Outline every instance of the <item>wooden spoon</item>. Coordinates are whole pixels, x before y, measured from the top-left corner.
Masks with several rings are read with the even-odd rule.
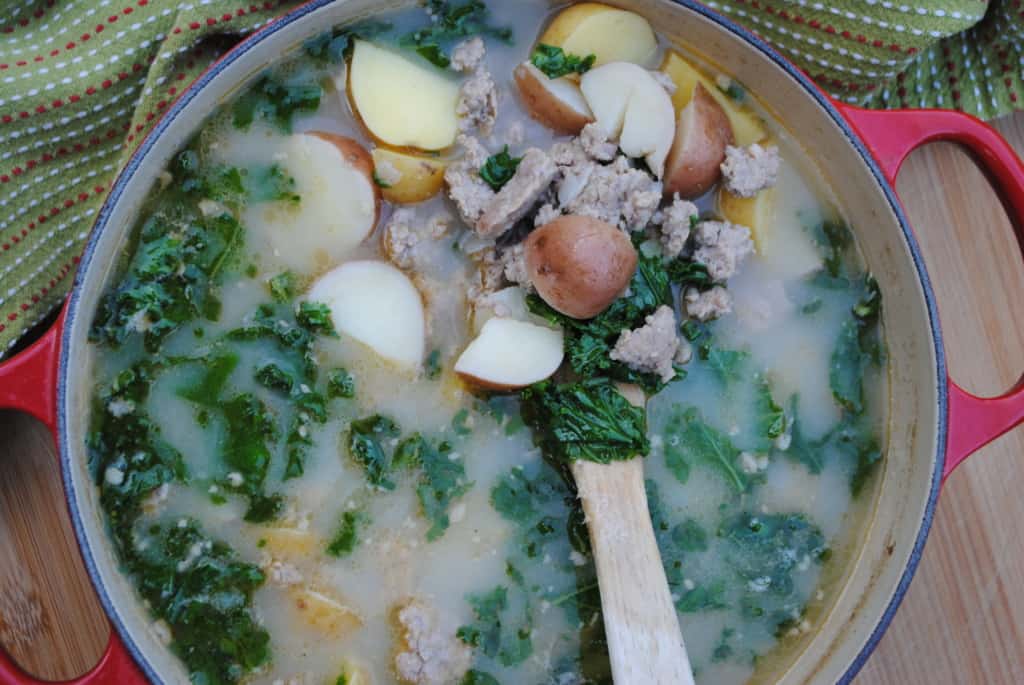
[[[627,461],[602,464],[581,460],[573,463],[572,470],[586,519],[596,564],[606,633],[614,681],[618,685],[694,685],[693,675],[650,517],[644,481],[643,460],[638,457]],[[642,407],[646,404],[643,392],[636,386],[620,384],[619,391],[635,406]]]

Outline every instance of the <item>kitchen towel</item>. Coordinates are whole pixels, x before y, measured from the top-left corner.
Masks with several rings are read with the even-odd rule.
[[[117,172],[159,116],[208,65],[248,33],[300,2],[296,0],[256,3],[227,0],[5,0],[0,3],[0,358],[61,303],[69,288],[81,250],[99,208]],[[956,107],[988,119],[1016,110],[1021,89],[1022,31],[1024,24],[1021,0],[853,0],[707,0],[706,4],[763,36],[809,73],[829,92],[844,100],[873,107]],[[454,0],[455,5],[479,0]]]

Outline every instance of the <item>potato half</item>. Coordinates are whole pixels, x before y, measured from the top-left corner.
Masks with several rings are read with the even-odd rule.
[[[719,103],[713,99],[703,85],[698,83],[690,102],[680,114],[674,142],[667,161],[664,179],[664,188],[666,195],[671,196],[677,193],[683,198],[692,199],[699,197],[712,188],[722,176],[720,166],[724,160],[726,147],[733,144],[734,138],[729,120]]]
[[[423,202],[435,196],[442,189],[447,162],[441,160],[413,155],[384,148],[375,148],[372,154],[378,183],[383,183],[381,192],[385,200],[398,204],[414,204]],[[392,183],[388,182],[388,175],[383,172],[385,168],[398,175],[398,179]]]
[[[565,77],[552,80],[528,61],[516,67],[514,77],[523,102],[531,117],[556,132],[567,135],[576,135],[589,123],[595,119],[577,83]]]
[[[568,316],[579,319],[589,319],[603,312],[627,287],[637,267],[638,256],[628,236],[617,228],[595,218],[571,215],[558,218],[531,233],[524,244],[527,267],[531,280],[541,298],[554,309]]]

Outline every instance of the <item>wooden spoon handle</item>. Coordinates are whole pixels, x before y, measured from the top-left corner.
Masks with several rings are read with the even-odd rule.
[[[586,518],[597,567],[604,619],[614,681],[618,685],[694,685],[693,676],[650,518],[644,482],[643,459],[636,458],[625,462],[616,462],[606,465],[583,461],[575,462],[572,468]]]

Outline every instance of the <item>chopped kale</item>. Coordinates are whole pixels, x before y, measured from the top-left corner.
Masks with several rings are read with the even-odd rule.
[[[296,368],[300,369],[303,378],[309,381],[315,381],[317,374],[317,366],[313,356],[314,336],[304,328],[287,321],[268,305],[261,305],[251,319],[251,323],[244,327],[230,331],[226,336],[228,341],[243,342],[262,340],[271,340],[277,343],[279,350],[286,355],[295,359]]]
[[[478,174],[493,190],[498,191],[512,179],[523,158],[512,158],[509,153],[509,146],[505,145],[502,151],[488,158]]]
[[[272,165],[249,168],[244,172],[243,181],[247,197],[251,202],[266,202],[285,201],[295,204],[300,203],[300,196],[295,193],[295,181],[293,177],[289,176],[281,166],[276,163]]]
[[[645,484],[649,509],[656,538],[669,585],[673,593],[684,599],[687,592],[684,586],[686,579],[687,571],[692,572],[692,565],[686,561],[688,555],[708,550],[708,536],[701,524],[692,518],[673,525],[669,520],[665,506],[661,498],[657,484],[652,480],[647,480]],[[691,603],[695,597],[690,597]]]
[[[314,60],[322,64],[330,64],[341,65],[350,55],[356,39],[368,40],[376,38],[392,30],[393,26],[390,22],[374,21],[365,21],[354,25],[329,31],[307,41],[304,45],[305,53]]]
[[[547,457],[560,462],[568,462],[584,459],[601,463],[630,459],[648,454],[649,444],[646,434],[646,411],[633,405],[621,395],[609,379],[596,378],[571,384],[561,385],[548,381],[532,386],[521,393],[523,420],[533,429],[535,439]]]
[[[464,408],[458,411],[453,418],[451,425],[453,431],[457,436],[464,437],[470,435],[472,432],[472,428],[470,424],[470,411]]]
[[[306,456],[313,443],[312,436],[312,423],[325,424],[328,418],[327,405],[327,398],[303,385],[299,385],[297,389],[293,390],[292,399],[295,408],[295,412],[287,439],[288,457],[284,478],[288,480],[304,476]]]
[[[843,323],[832,353],[829,376],[831,388],[836,401],[845,409],[856,414],[864,412],[863,369],[863,356],[861,351],[859,329],[852,319]]]
[[[227,260],[242,240],[242,227],[229,215],[201,220],[196,216],[185,226],[159,212],[147,218],[139,232],[139,244],[124,274],[102,299],[90,332],[90,340],[118,349],[134,335],[142,335],[147,352],[157,352],[165,339],[176,330],[200,317],[216,319],[219,314],[219,302],[212,291]]]
[[[203,371],[198,383],[187,387],[180,388],[177,393],[181,397],[201,405],[210,406],[217,406],[221,394],[232,372],[237,366],[239,359],[238,354],[231,352],[226,353],[204,360]]]
[[[399,42],[403,47],[410,48],[438,67],[447,68],[450,64],[450,59],[445,48],[459,39],[475,35],[484,35],[510,44],[513,35],[511,28],[491,26],[488,22],[489,11],[482,0],[468,0],[460,4],[443,0],[427,0],[426,7],[432,22],[430,26],[414,31],[402,37]]]
[[[155,616],[167,622],[172,638],[171,647],[185,663],[194,682],[222,685],[237,683],[270,660],[269,633],[258,624],[252,609],[253,593],[265,580],[263,573],[255,566],[238,560],[229,546],[204,536],[193,521],[184,526],[174,523],[163,526],[157,525],[147,530],[145,548],[137,547],[126,555],[126,566],[136,582],[137,588]]]
[[[461,459],[452,459],[451,446],[447,443],[442,443],[436,447],[429,445],[419,453],[422,472],[417,489],[417,494],[423,513],[431,524],[427,534],[428,541],[438,540],[445,532],[450,524],[448,511],[454,501],[464,496],[472,487],[473,483],[467,480],[464,463]]]
[[[775,441],[785,433],[787,428],[787,421],[786,414],[782,407],[774,400],[770,381],[762,376],[757,382],[755,389],[755,411],[757,442],[754,448],[762,452],[770,451]]]
[[[565,53],[561,47],[539,44],[535,49],[531,57],[532,64],[550,79],[555,79],[571,74],[584,74],[592,68],[596,60],[596,55],[592,54],[585,57]]]
[[[692,589],[686,590],[675,604],[678,611],[682,613],[693,613],[723,609],[729,607],[726,598],[726,583],[720,579],[703,586],[696,586]]]
[[[350,556],[358,546],[360,533],[370,522],[369,515],[360,510],[349,510],[342,514],[339,528],[327,547],[327,554],[337,558],[344,558]]]
[[[294,114],[298,112],[313,112],[319,108],[323,90],[320,84],[311,76],[301,81],[297,80],[284,82],[272,76],[264,76],[241,95],[232,106],[233,123],[236,128],[247,130],[258,117],[265,118],[283,132],[291,133]]]
[[[717,533],[727,543],[724,552],[727,564],[744,582],[744,592],[740,602],[744,612],[748,617],[763,618],[774,631],[802,610],[803,606],[793,576],[803,571],[812,563],[822,563],[829,555],[824,536],[819,529],[802,514],[758,514],[743,512],[725,520]]]
[[[706,266],[697,262],[679,257],[669,262],[666,268],[669,280],[684,289],[692,287],[702,291],[712,288],[714,283],[707,270]]]
[[[328,399],[342,398],[347,399],[351,399],[355,397],[355,379],[345,368],[338,368],[333,370],[328,374],[327,395]]]
[[[326,304],[306,301],[301,303],[296,318],[298,324],[313,334],[338,337],[332,320],[330,307]]]
[[[387,452],[381,442],[399,437],[401,431],[397,424],[390,418],[378,415],[351,422],[347,440],[348,451],[353,460],[365,470],[368,482],[372,485],[385,490],[394,490],[397,485],[388,477],[392,466]]]
[[[687,473],[695,464],[702,464],[710,467],[719,472],[732,487],[739,493],[745,492],[749,484],[748,478],[737,465],[740,450],[734,446],[729,437],[718,431],[705,422],[698,409],[691,407],[678,413],[678,420],[671,424],[673,432],[666,438],[674,444],[674,449],[671,453],[666,449],[666,457],[670,470],[678,476],[681,471]]]
[[[259,494],[265,481],[271,458],[270,445],[278,440],[278,430],[273,416],[265,405],[252,394],[247,393],[236,396],[222,404],[222,410],[227,426],[227,435],[222,454],[225,465],[232,471],[240,473],[244,479],[244,487],[246,492],[253,495]]]
[[[271,295],[275,302],[284,303],[291,302],[294,297],[296,289],[295,277],[290,271],[286,271],[270,279],[268,285]]]
[[[735,630],[730,628],[724,628],[721,633],[719,640],[712,653],[712,662],[719,663],[729,660],[734,654],[734,650],[730,643],[735,634]]]
[[[515,625],[514,610],[510,605],[508,588],[500,585],[487,594],[471,595],[467,598],[473,609],[476,619],[475,624],[459,627],[457,637],[465,643],[482,651],[486,656],[497,659],[503,666],[510,667],[520,664],[534,653],[531,637],[532,623],[528,598],[522,588],[522,575],[509,563],[507,572],[525,606],[524,615],[519,625]]]
[[[745,351],[728,350],[706,343],[699,347],[699,357],[706,362],[720,382],[727,388],[745,377],[745,367],[750,358],[750,353]]]
[[[288,396],[291,393],[295,385],[295,380],[291,374],[283,369],[275,363],[266,363],[256,368],[255,373],[255,380],[264,387],[278,392]]]
[[[257,494],[250,497],[249,506],[244,516],[246,522],[257,524],[266,523],[277,519],[284,510],[285,504],[284,498],[280,495],[275,494],[271,495]]]
[[[488,673],[473,669],[470,669],[461,680],[459,685],[500,685],[500,682],[494,677]]]
[[[811,474],[820,474],[824,466],[824,444],[809,440],[803,433],[799,410],[799,395],[794,395],[790,401],[790,412],[791,422],[789,447],[784,453],[788,459],[804,464]]]

